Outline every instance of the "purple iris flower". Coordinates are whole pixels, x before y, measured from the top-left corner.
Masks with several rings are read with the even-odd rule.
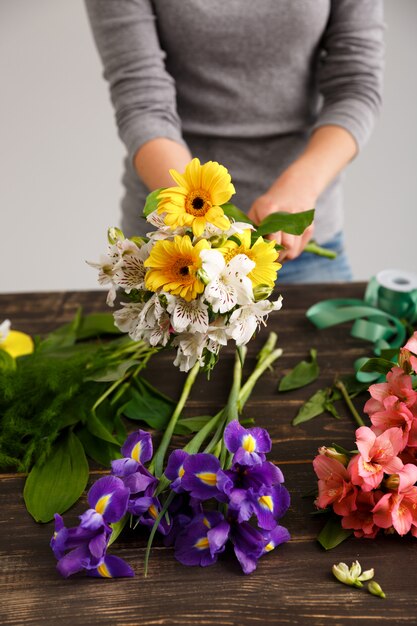
[[[247,466],[255,465],[266,460],[265,454],[271,450],[271,440],[268,432],[264,429],[256,427],[250,429],[246,429],[236,420],[234,420],[227,425],[224,434],[224,439],[227,449],[234,454],[233,463],[236,463]]]
[[[171,481],[170,488],[177,493],[183,492],[182,483],[182,478],[185,472],[184,467],[184,461],[189,455],[186,451],[179,449],[173,451],[170,455],[167,464],[167,466],[164,473],[167,479]]]
[[[277,520],[282,517],[288,508],[290,501],[289,493],[285,487],[279,484],[269,488],[264,487],[259,490],[250,489],[234,489],[229,496],[230,500],[229,508],[237,513],[237,518],[238,522],[248,521],[254,514],[257,518],[260,529],[272,530],[276,525]]]
[[[130,566],[122,559],[113,555],[106,555],[102,563],[96,568],[87,571],[88,576],[104,578],[130,577],[134,577],[134,572]]]
[[[152,528],[162,508],[159,499],[153,496],[143,496],[131,501],[129,504],[128,511],[132,514],[138,516],[138,523]],[[168,534],[170,527],[164,516],[160,521],[158,527],[159,532],[164,535]]]
[[[65,578],[83,569],[99,571],[105,561],[108,544],[112,531],[109,524],[119,521],[126,513],[129,495],[129,491],[124,485],[121,479],[113,476],[108,476],[100,479],[92,486],[88,494],[88,502],[91,508],[80,516],[80,523],[78,527],[66,528],[60,515],[55,515],[55,532],[51,542],[51,546],[58,561],[57,566],[58,570]],[[111,572],[104,567],[103,571]],[[125,571],[130,568],[126,565]]]
[[[212,564],[216,562],[219,554],[224,551],[229,534],[230,526],[224,519],[223,515],[216,511],[212,511],[203,513],[195,517],[178,535],[175,544],[175,556],[179,562],[185,565],[200,565],[204,567]]]
[[[263,555],[273,550],[277,546],[290,540],[290,534],[288,530],[284,527],[277,524],[271,531],[267,533],[263,533],[264,539],[264,544]]]
[[[257,566],[257,562],[264,552],[265,539],[262,533],[247,522],[238,523],[235,521],[231,526],[230,536],[234,547],[235,554],[241,566],[244,573],[248,574],[255,570]]]
[[[139,430],[128,436],[121,449],[122,457],[129,457],[137,462],[142,464],[148,461],[152,458],[153,452],[152,440],[151,436],[147,431]]]
[[[234,464],[230,470],[226,470],[226,473],[231,479],[235,488],[250,489],[258,490],[264,487],[271,487],[274,485],[284,483],[284,477],[282,471],[272,463],[268,461],[265,461],[256,465],[246,466]]]
[[[210,454],[198,453],[189,456],[184,460],[183,465],[184,473],[182,477],[181,484],[182,488],[190,493],[192,497],[203,501],[211,498],[215,498],[222,502],[227,502],[227,495],[230,491],[233,485],[231,480],[221,468],[218,458]]]

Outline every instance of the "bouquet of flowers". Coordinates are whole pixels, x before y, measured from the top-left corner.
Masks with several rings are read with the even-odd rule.
[[[231,338],[239,346],[245,345],[271,312],[280,309],[283,299],[268,300],[273,290],[280,265],[277,260],[279,253],[274,241],[265,240],[262,235],[279,230],[300,234],[313,219],[313,210],[293,215],[281,213],[266,219],[256,229],[247,217],[228,202],[235,191],[226,167],[214,162],[202,164],[195,158],[189,163],[183,175],[171,169],[171,174],[177,186],[158,190],[149,195],[143,214],[154,228],[145,238],[135,237],[127,240],[118,228],[109,229],[109,251],[99,264],[90,263],[99,270],[99,283],[110,285],[107,303],[113,307],[117,288],[121,289],[124,301],[114,315],[116,326],[135,340],[143,339],[153,346],[173,347],[178,350],[174,364],[184,371],[189,371],[196,363],[209,371],[216,362],[220,350]],[[234,220],[236,216],[244,221]]]
[[[351,453],[337,446],[330,448],[322,447],[313,462],[314,469],[318,479],[319,494],[315,505],[320,509],[328,508],[335,513],[347,535],[339,534],[341,540],[353,532],[356,537],[374,538],[381,531],[403,535],[410,534],[417,538],[417,394],[416,385],[417,363],[417,331],[400,350],[397,366],[383,359],[373,359],[386,374],[385,382],[372,384],[369,389],[370,397],[363,410],[370,416],[371,426],[366,426],[358,415],[359,427],[356,431],[356,451]]]
[[[175,366],[188,373],[180,399],[164,431],[155,454],[150,434],[142,430],[130,434],[121,449],[122,458],[113,461],[111,475],[99,479],[88,493],[89,509],[82,515],[78,526],[67,529],[61,516],[55,515],[56,529],[51,543],[61,575],[68,576],[84,569],[90,575],[102,577],[131,576],[134,571],[120,558],[107,554],[108,548],[128,520],[151,528],[145,562],[145,572],[154,535],[158,531],[164,538],[165,545],[174,545],[176,559],[187,565],[212,565],[230,541],[244,573],[255,570],[259,558],[289,539],[289,532],[278,523],[290,504],[282,472],[265,457],[272,447],[268,432],[260,428],[246,428],[238,421],[243,407],[259,377],[283,352],[275,347],[277,336],[272,332],[259,354],[255,368],[242,386],[242,375],[247,343],[271,312],[281,309],[282,297],[269,301],[277,279],[279,246],[262,236],[280,230],[300,235],[313,219],[314,210],[294,215],[279,213],[264,220],[257,228],[229,201],[235,191],[226,168],[215,162],[201,163],[193,158],[182,175],[174,170],[170,172],[177,186],[157,190],[149,195],[144,210],[145,219],[155,228],[144,237],[126,238],[118,228],[109,229],[109,251],[95,267],[99,270],[99,283],[109,285],[108,304],[114,306],[117,288],[121,291],[120,308],[113,313],[116,326],[136,341],[146,341],[151,347],[176,348]],[[210,371],[216,363],[220,350],[230,339],[237,344],[233,381],[227,405],[213,417],[205,418],[183,449],[175,449],[164,463],[181,412],[199,370]]]

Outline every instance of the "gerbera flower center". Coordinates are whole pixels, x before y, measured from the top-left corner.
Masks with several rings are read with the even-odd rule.
[[[190,270],[190,266],[193,266],[193,259],[189,258],[183,258],[178,259],[172,266],[172,273],[174,277],[179,277],[179,276],[183,279],[187,277],[192,278]]]
[[[197,189],[190,192],[187,197],[185,203],[185,209],[187,213],[199,217],[204,216],[207,212],[212,206],[211,200],[209,194],[205,190],[201,189]]]
[[[226,264],[229,263],[232,258],[239,254],[245,254],[249,259],[254,261],[256,262],[250,249],[246,248],[243,246],[239,246],[237,247],[228,249],[225,253],[224,251],[224,256]]]

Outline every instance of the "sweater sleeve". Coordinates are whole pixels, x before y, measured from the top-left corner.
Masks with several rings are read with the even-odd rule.
[[[174,80],[166,70],[164,61],[165,54],[160,47],[151,0],[85,0],[87,10],[97,48],[104,67],[104,78],[108,81],[119,134],[127,149],[129,157],[132,161],[138,149],[149,140],[159,137],[169,138],[184,145],[179,117],[176,108],[176,94]]]
[[[322,55],[318,71],[319,90],[323,97],[323,105],[314,128],[329,124],[341,126],[352,134],[360,151],[371,133],[375,118],[381,108],[384,46],[383,38],[384,29],[382,0],[332,0],[329,21],[322,42]]]

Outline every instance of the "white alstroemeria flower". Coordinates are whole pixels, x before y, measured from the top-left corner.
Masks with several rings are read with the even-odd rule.
[[[4,342],[10,332],[11,324],[10,320],[6,319],[0,325],[0,344]]]
[[[116,233],[117,238],[113,244],[109,245],[107,254],[101,256],[99,263],[96,263],[87,261],[87,264],[94,268],[99,270],[98,281],[100,285],[111,285],[107,297],[107,302],[108,306],[113,306],[116,295],[116,287],[121,283],[126,282],[127,286],[126,292],[135,287],[129,287],[130,284],[140,284],[140,272],[136,266],[137,264],[136,260],[128,261],[126,268],[126,277],[123,271],[124,257],[137,256],[143,264],[142,256],[145,256],[145,250],[141,253],[139,248],[132,241],[123,238]],[[120,267],[120,274],[118,272]]]
[[[114,312],[113,316],[115,321],[115,325],[120,331],[128,333],[131,338],[134,334],[139,322],[144,305],[144,303],[122,303],[122,308]]]
[[[229,230],[224,233],[227,238],[235,234],[240,234],[244,231],[249,229],[250,230],[255,230],[255,226],[249,223],[245,222],[235,222],[231,221],[231,226]]]
[[[154,241],[165,239],[173,239],[177,235],[184,235],[187,231],[187,227],[179,227],[174,230],[167,226],[164,221],[164,217],[167,213],[160,214],[158,214],[156,210],[148,215],[147,220],[149,223],[156,227],[156,230],[151,231],[145,235]]]
[[[139,318],[137,333],[140,334],[140,338],[147,340],[153,346],[160,345],[165,346],[170,338],[170,329],[171,325],[169,316],[160,302],[158,294],[154,294],[145,304]]]
[[[277,301],[273,302],[267,300],[263,300],[245,305],[235,310],[230,317],[228,331],[228,335],[234,339],[237,346],[244,345],[249,342],[253,335],[259,327],[261,323],[266,324],[266,320],[270,312],[278,310],[282,307],[282,297],[280,296]]]
[[[189,302],[180,297],[176,297],[170,294],[165,294],[168,302],[167,309],[171,316],[171,324],[176,333],[181,333],[185,331],[204,333],[207,331],[209,320],[208,311],[208,307],[204,302],[202,298],[197,298]]]
[[[112,276],[114,284],[122,288],[127,294],[133,289],[144,289],[145,285],[144,281],[146,272],[144,265],[144,261],[148,258],[150,251],[150,247],[149,243],[145,244],[139,248],[136,244],[127,239],[119,245],[120,258],[113,268]]]
[[[207,331],[207,335],[210,341],[223,346],[227,345],[228,339],[227,330],[224,317],[220,316],[213,321],[208,327]]]
[[[198,360],[202,366],[203,364],[203,359],[202,355],[207,343],[207,335],[195,332],[197,333],[184,333],[176,337],[173,342],[173,346],[178,346],[177,356],[174,362],[174,365],[179,367],[180,371],[188,372],[195,364]]]
[[[252,282],[246,275],[255,267],[255,263],[243,254],[239,254],[232,258],[227,265],[223,256],[218,250],[209,249],[201,251],[200,256],[202,260],[202,272],[207,282],[204,293],[204,297],[212,306],[213,311],[223,313],[230,311],[234,306],[239,305],[247,304],[253,301],[253,295]]]

